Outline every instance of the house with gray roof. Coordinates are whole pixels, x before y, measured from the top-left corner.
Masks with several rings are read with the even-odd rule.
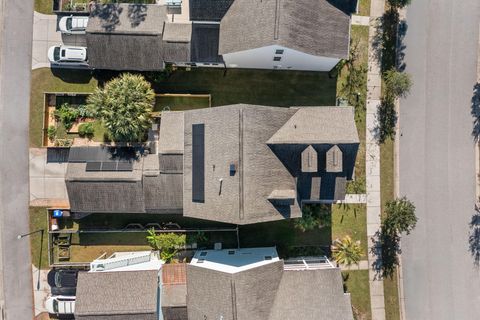
[[[91,12],[86,32],[89,66],[100,69],[150,71],[162,70],[167,63],[179,66],[192,66],[238,68],[330,71],[340,60],[348,58],[350,35],[350,14],[334,1],[330,0],[309,1],[305,0],[185,0],[173,5],[168,3],[148,5],[142,4],[97,4]]]
[[[247,248],[243,249],[211,250],[197,251],[191,263],[187,265],[187,308],[189,320],[217,319],[232,320],[292,320],[296,319],[315,320],[321,319],[344,320],[353,320],[353,313],[349,294],[344,293],[343,282],[340,269],[333,266],[326,257],[306,258],[284,261],[279,258],[275,248]]]
[[[237,224],[247,224],[301,217],[303,204],[345,199],[346,181],[353,179],[355,161],[359,143],[354,117],[354,110],[350,107],[297,107],[285,108],[239,104],[227,106],[176,112],[162,112],[157,141],[153,141],[150,151],[128,148],[94,147],[71,147],[66,176],[67,191],[69,196],[71,211],[75,213],[137,213],[182,214],[187,217]]]

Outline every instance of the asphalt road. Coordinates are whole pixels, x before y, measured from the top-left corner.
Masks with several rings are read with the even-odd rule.
[[[406,320],[450,319],[468,320],[480,318],[480,270],[475,267],[469,249],[469,224],[474,213],[475,187],[474,149],[472,135],[472,118],[470,114],[471,100],[476,79],[476,73],[480,4],[479,0],[413,0],[407,14],[408,32],[405,40],[406,50],[406,71],[413,75],[414,85],[409,97],[401,102],[400,121],[400,152],[399,156],[400,192],[415,202],[419,222],[414,232],[403,240],[403,265]]]
[[[13,320],[32,320],[33,314],[32,278],[29,238],[17,239],[18,234],[28,232],[29,171],[28,156],[29,141],[28,136],[29,104],[32,40],[33,8],[33,0],[0,0],[0,258],[0,319]]]

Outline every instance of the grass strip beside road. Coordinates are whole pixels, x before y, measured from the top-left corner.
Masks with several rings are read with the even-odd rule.
[[[395,179],[394,172],[394,140],[389,139],[380,145],[381,158],[380,159],[381,195],[381,200],[382,212],[383,214],[385,205],[388,201],[393,200],[395,196],[394,191],[394,183]],[[400,320],[399,308],[400,308],[399,302],[397,276],[397,269],[392,278],[388,277],[384,278],[384,294],[386,318],[388,320]]]
[[[43,229],[43,242],[42,240],[41,233],[35,233],[29,236],[29,240],[24,238],[25,241],[30,241],[31,255],[32,264],[38,268],[45,269],[49,269],[48,254],[48,235],[47,212],[47,208],[41,207],[29,207],[29,228],[30,232]]]

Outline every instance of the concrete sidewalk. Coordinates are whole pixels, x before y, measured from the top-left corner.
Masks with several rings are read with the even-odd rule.
[[[34,300],[34,308],[35,308],[34,312],[36,316],[43,312],[46,312],[45,303],[46,300],[50,294],[50,287],[47,280],[48,272],[51,270],[41,270],[37,269],[33,264],[32,267],[32,280]]]
[[[381,214],[380,155],[380,148],[376,136],[377,120],[376,118],[378,109],[380,105],[381,93],[381,75],[380,62],[375,53],[375,49],[373,43],[378,30],[379,18],[384,14],[385,0],[372,0],[370,11],[368,61],[367,84],[367,104],[366,127],[366,168],[367,206],[367,226],[368,248],[369,275],[370,295],[372,316],[372,320],[382,320],[386,319],[385,308],[383,279],[378,270],[378,265],[381,264],[381,253],[380,249],[376,244],[376,235],[380,229],[381,221]]]

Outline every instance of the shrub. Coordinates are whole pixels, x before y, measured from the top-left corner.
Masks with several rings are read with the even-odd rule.
[[[362,251],[360,245],[360,241],[354,242],[351,237],[347,235],[342,239],[336,239],[332,247],[332,253],[333,257],[338,264],[343,264],[349,266],[353,264],[357,264],[359,262],[362,255]]]
[[[93,123],[89,122],[88,123],[84,123],[80,124],[78,128],[78,132],[81,137],[92,137],[94,133],[94,130]]]
[[[389,5],[395,8],[403,8],[411,3],[411,0],[388,0]]]
[[[65,127],[67,131],[70,130],[73,125],[78,118],[79,117],[79,113],[77,109],[77,108],[71,106],[67,103],[65,103],[55,110],[54,115],[58,121],[60,121]]]
[[[330,206],[325,205],[321,204],[322,205],[304,205],[302,212],[302,217],[294,220],[294,227],[299,230],[303,232],[323,227],[331,226],[331,210]]]
[[[79,105],[77,108],[78,113],[79,117],[84,118],[94,118],[95,114],[95,113],[91,108],[86,105]]]
[[[47,132],[48,138],[51,142],[52,141],[55,139],[57,132],[57,128],[54,126],[52,125],[48,127]]]
[[[147,231],[147,235],[146,239],[150,246],[155,250],[159,250],[161,259],[168,263],[171,262],[181,248],[184,248],[186,244],[186,238],[185,234],[171,233],[165,233],[157,234],[153,228]]]
[[[385,84],[385,88],[387,92],[387,95],[392,96],[395,98],[401,97],[405,98],[408,94],[412,85],[412,81],[410,75],[406,73],[397,71],[393,68],[385,72],[384,77]]]

